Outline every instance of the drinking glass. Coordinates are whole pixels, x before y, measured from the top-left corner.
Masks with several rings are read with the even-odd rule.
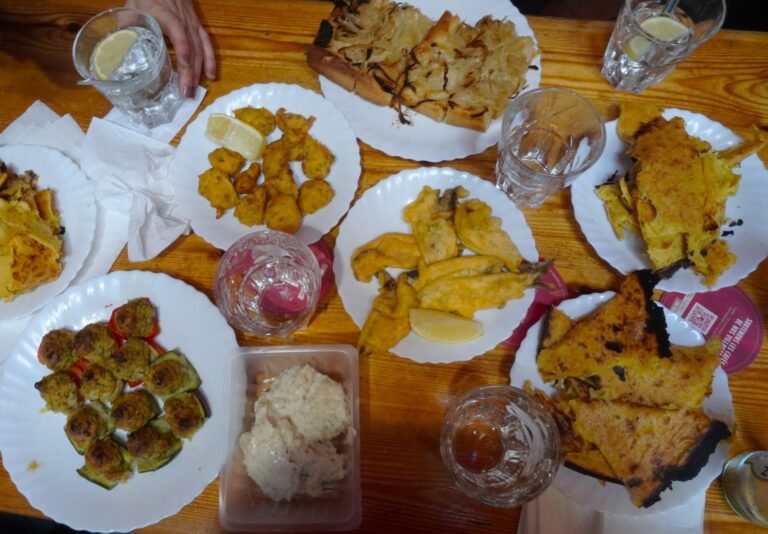
[[[553,194],[565,187],[569,180],[587,169],[601,156],[605,143],[605,128],[599,113],[591,103],[573,91],[552,87],[547,87],[524,93],[513,100],[504,115],[496,165],[497,186],[509,196],[519,207],[537,207]]]
[[[106,96],[114,106],[124,112],[132,123],[150,128],[171,121],[182,101],[177,81],[159,24],[149,14],[131,8],[115,8],[98,14],[85,23],[76,36],[73,47],[73,61],[78,72],[83,79],[79,84],[93,86]]]
[[[745,519],[759,526],[768,527],[768,451],[749,451],[740,454],[729,460],[724,466],[721,476],[721,487],[728,503],[736,513]]]
[[[723,24],[726,11],[725,0],[669,0],[665,2],[656,0],[625,0],[618,16],[615,27],[605,52],[602,74],[614,88],[634,93],[639,93],[662,80],[682,61],[704,42],[715,34]]]
[[[484,503],[501,507],[514,507],[538,496],[549,486],[561,464],[559,433],[554,420],[541,403],[520,389],[506,385],[488,385],[471,390],[456,401],[448,410],[441,428],[440,449],[443,462],[455,482],[464,493]]]
[[[243,236],[225,252],[217,267],[214,283],[215,300],[221,312],[233,326],[253,335],[284,337],[305,326],[313,314],[318,301],[321,284],[321,272],[316,258],[308,246],[293,235],[278,231],[266,230]]]

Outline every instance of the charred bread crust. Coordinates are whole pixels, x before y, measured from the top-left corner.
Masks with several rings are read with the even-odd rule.
[[[642,506],[647,508],[659,501],[663,491],[671,487],[673,481],[686,481],[695,478],[708,461],[720,441],[729,438],[731,434],[730,430],[726,424],[718,420],[713,420],[706,433],[689,451],[685,461],[682,465],[668,467],[661,476],[661,483],[657,489],[643,501]]]
[[[382,88],[383,82],[380,84],[374,76],[363,72],[349,64],[343,57],[331,51],[316,45],[309,45],[306,54],[308,64],[314,69],[348,91],[352,92],[373,103],[385,106],[391,105],[392,95]]]
[[[669,337],[666,326],[666,320],[663,309],[653,299],[653,291],[659,280],[659,275],[650,269],[645,269],[634,272],[643,291],[647,309],[647,314],[646,329],[651,332],[656,336],[658,345],[658,353],[660,357],[671,357],[672,355]]]
[[[564,465],[572,470],[587,476],[598,479],[598,480],[611,483],[616,484],[623,486],[623,482],[619,479],[608,476],[602,473],[599,473],[592,471],[588,468],[582,466],[577,463],[570,461],[566,459]]]

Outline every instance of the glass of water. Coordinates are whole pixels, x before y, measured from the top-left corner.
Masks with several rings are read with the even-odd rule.
[[[520,207],[538,207],[549,197],[569,184],[569,180],[588,169],[601,156],[605,143],[605,127],[597,109],[587,100],[571,90],[552,87],[545,87],[522,94],[512,101],[503,118],[496,167],[497,185]]]
[[[719,30],[725,18],[726,9],[725,0],[625,0],[616,24],[604,55],[602,74],[614,88],[634,93],[639,93],[664,79],[673,69],[699,46]]]
[[[124,112],[133,124],[151,128],[171,121],[182,101],[179,91],[177,77],[172,65],[159,24],[149,14],[131,8],[117,8],[102,12],[90,19],[79,31],[73,44],[73,61],[78,72],[83,79],[79,84],[94,86],[107,97],[114,106]]]
[[[501,507],[515,507],[541,494],[552,482],[561,464],[560,441],[555,421],[540,402],[520,389],[506,385],[488,385],[471,390],[449,407],[442,425],[440,440],[440,449],[443,462],[455,482],[464,493],[484,503]]]
[[[321,272],[317,259],[308,246],[292,235],[280,231],[265,230],[242,237],[225,252],[218,265],[214,282],[215,300],[221,312],[233,326],[252,335],[285,337],[308,324],[318,302],[321,286]]]

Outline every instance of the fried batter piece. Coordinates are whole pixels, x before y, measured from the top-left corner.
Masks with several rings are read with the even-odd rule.
[[[298,200],[299,189],[289,168],[288,170],[281,173],[273,175],[265,179],[264,184],[268,198],[271,199],[281,195],[286,195]]]
[[[457,313],[465,317],[472,318],[476,310],[502,307],[508,300],[522,298],[525,289],[531,287],[538,277],[538,273],[532,272],[524,273],[499,273],[455,278],[451,277],[440,278],[428,284],[418,292],[420,307]]]
[[[238,197],[229,176],[219,169],[212,168],[199,175],[198,188],[199,193],[210,202],[211,206],[216,209],[216,218],[220,218],[226,210],[234,207]]]
[[[232,176],[239,172],[245,161],[244,157],[238,153],[224,147],[219,147],[209,153],[208,160],[213,168],[220,170],[230,176]]]
[[[262,107],[256,108],[249,106],[241,108],[235,109],[233,113],[237,119],[251,126],[260,132],[265,137],[271,134],[276,126],[275,116],[267,109]]]
[[[418,290],[422,289],[430,283],[436,280],[446,278],[455,278],[479,275],[482,274],[491,274],[503,272],[504,267],[504,262],[498,256],[489,256],[473,255],[471,256],[462,256],[445,260],[428,265],[421,266],[418,271],[418,276],[413,283],[414,287]]]
[[[254,191],[261,173],[261,165],[257,162],[253,162],[247,169],[236,175],[233,183],[235,190],[238,194],[248,194]]]
[[[325,179],[328,175],[335,158],[329,149],[324,145],[310,136],[306,136],[304,144],[304,154],[302,162],[302,171],[307,178],[318,180]]]
[[[414,201],[404,208],[403,212],[404,220],[410,224],[424,262],[428,264],[458,256],[460,252],[453,220],[453,214],[458,198],[468,195],[465,189],[460,187],[448,190],[440,198],[438,190],[425,186]]]
[[[262,165],[262,169],[265,179],[276,177],[287,172],[291,174],[291,170],[285,145],[278,140],[267,145],[264,150]]]
[[[295,145],[302,141],[309,131],[314,123],[315,119],[313,116],[308,118],[298,114],[288,112],[283,108],[279,108],[275,115],[277,127],[283,132],[282,138],[290,145]]]
[[[358,345],[361,355],[366,355],[375,352],[386,352],[410,333],[409,310],[419,306],[416,290],[408,283],[408,273],[401,273],[396,282],[383,271],[379,281],[383,281],[379,291],[379,295],[374,299],[371,310],[361,330]]]
[[[235,217],[243,224],[247,226],[251,226],[263,224],[265,212],[265,207],[267,199],[266,191],[263,186],[257,186],[252,192],[239,198],[236,203],[234,213]]]
[[[302,184],[299,190],[299,196],[298,200],[301,211],[304,216],[315,212],[329,204],[333,198],[335,193],[332,187],[325,180],[308,180]]]
[[[407,234],[390,232],[379,236],[354,251],[351,261],[352,268],[356,279],[363,282],[370,282],[375,273],[387,268],[416,269],[422,256],[412,234]]]
[[[492,210],[489,205],[478,199],[471,199],[462,203],[456,208],[454,221],[456,232],[462,244],[479,255],[493,255],[502,259],[509,270],[513,271],[517,270],[523,260],[517,248],[507,233],[501,229],[502,221],[499,217],[491,216]]]
[[[264,221],[268,228],[294,234],[299,228],[301,224],[301,213],[296,199],[288,195],[279,195],[270,199],[267,205],[264,215]]]

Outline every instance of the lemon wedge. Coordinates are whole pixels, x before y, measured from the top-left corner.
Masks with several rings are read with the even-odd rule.
[[[221,113],[212,113],[208,119],[205,132],[206,137],[215,143],[237,152],[248,160],[255,160],[261,157],[265,143],[264,136],[256,129],[234,117]]]
[[[689,34],[689,28],[680,22],[672,18],[665,16],[656,16],[645,20],[639,25],[643,30],[657,39],[672,42],[679,40]],[[625,52],[635,61],[640,61],[652,43],[645,37],[641,35],[637,35],[631,39],[625,48]]]
[[[414,332],[427,340],[444,343],[462,343],[479,337],[484,333],[482,324],[474,320],[465,318],[446,312],[427,309],[413,308],[408,311],[411,328]]]
[[[98,80],[105,80],[109,79],[122,63],[124,59],[131,49],[138,38],[138,34],[135,30],[129,29],[120,29],[104,37],[96,46],[92,54],[92,70]]]

